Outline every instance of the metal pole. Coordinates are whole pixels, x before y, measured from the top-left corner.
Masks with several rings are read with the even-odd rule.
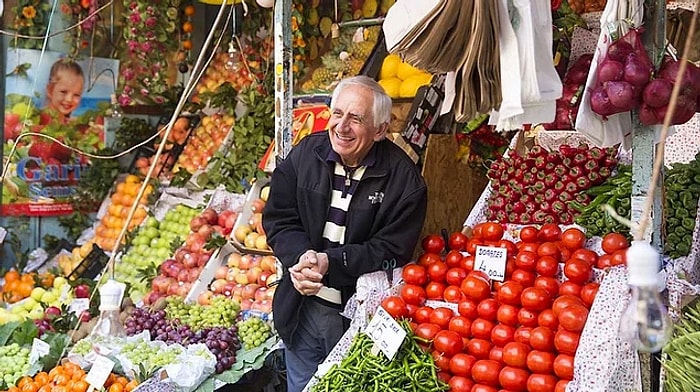
[[[286,158],[292,147],[292,104],[293,86],[291,24],[292,0],[275,0],[274,9],[274,58],[275,64],[274,68],[275,102],[275,150],[276,160],[280,161]]]
[[[0,35],[0,101],[0,111],[4,116],[5,110],[6,80],[6,67],[7,49],[5,44],[7,39],[5,36]],[[4,121],[0,123],[0,142],[2,142],[4,147]],[[0,170],[4,167],[3,152],[4,148],[0,148]],[[2,204],[2,189],[4,185],[1,181],[0,184],[0,207]],[[4,30],[3,18],[4,17],[0,16],[0,30]],[[0,243],[0,249],[2,246]]]

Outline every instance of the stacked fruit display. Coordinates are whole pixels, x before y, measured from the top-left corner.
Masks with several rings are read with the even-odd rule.
[[[492,192],[488,202],[487,219],[505,223],[527,224],[532,223],[553,223],[572,224],[578,212],[568,204],[573,201],[586,206],[590,201],[590,196],[584,192],[592,186],[601,184],[610,176],[617,163],[617,150],[613,148],[603,149],[582,144],[577,147],[561,145],[557,151],[548,151],[539,146],[535,146],[522,155],[512,151],[508,157],[502,157],[491,164],[487,174]]]
[[[172,172],[176,173],[180,170],[185,170],[191,174],[198,170],[204,169],[215,152],[221,147],[230,131],[234,121],[233,116],[223,113],[218,113],[203,117],[199,125],[194,129],[189,141],[178,158]]]
[[[129,212],[142,185],[142,181],[138,176],[130,174],[125,177],[123,181],[117,184],[115,192],[111,195],[106,213],[102,217],[95,230],[95,236],[94,240],[97,245],[105,251],[110,252],[115,248],[116,240],[124,225]],[[135,212],[133,217],[128,226],[129,230],[140,225],[147,215],[145,207],[148,203],[148,198],[153,192],[153,187],[149,184],[146,188],[144,194],[138,202],[139,206]]]
[[[69,255],[64,253],[60,253],[57,258],[57,261],[59,269],[64,276],[69,276],[74,269],[93,251],[93,245],[95,242],[94,238],[87,241],[82,245],[74,247]]]
[[[140,300],[148,291],[148,282],[143,280],[145,270],[158,267],[163,261],[173,255],[172,246],[179,243],[190,234],[190,222],[200,211],[182,204],[179,204],[166,213],[162,222],[158,222],[155,217],[148,217],[145,222],[138,230],[131,242],[131,246],[115,266],[115,276],[117,280],[130,284],[130,296],[136,301]]]
[[[65,277],[54,277],[50,285],[46,286],[40,285],[36,287],[30,286],[29,295],[17,302],[8,308],[0,308],[0,325],[10,322],[30,319],[39,320],[68,304],[73,300],[74,295],[66,279]],[[29,283],[20,281],[21,280],[14,280],[6,281],[6,286],[12,287],[14,282],[19,282],[19,285],[29,285]],[[84,295],[86,291],[81,288],[76,292],[75,296]],[[11,276],[17,271],[12,270],[5,275],[7,280],[8,274]],[[34,278],[34,276],[27,274],[26,276]],[[89,289],[87,292],[89,296]]]
[[[56,366],[47,372],[42,371],[33,376],[24,376],[19,379],[6,390],[9,392],[54,391],[79,392],[85,392],[91,387],[86,379],[87,373],[78,365],[69,361]],[[104,392],[130,392],[134,390],[139,383],[135,380],[130,381],[126,378],[115,373],[109,373],[104,386]]]
[[[272,334],[272,330],[269,324],[268,324],[258,317],[251,317],[237,322],[238,333],[240,338],[243,343],[243,348],[248,350],[259,346],[269,338]]]
[[[269,255],[255,255],[233,252],[227,257],[225,265],[218,267],[214,276],[214,280],[211,284],[209,289],[201,294],[198,300],[201,303],[206,303],[207,299],[217,295],[224,295],[241,304],[242,310],[252,310],[267,313],[271,313],[272,298],[274,294],[274,288],[267,285],[277,280],[276,265],[276,257]]]
[[[175,251],[173,258],[165,260],[159,267],[159,274],[151,282],[151,290],[144,298],[145,304],[152,304],[162,297],[176,295],[183,298],[190,292],[192,285],[198,278],[203,268],[209,260],[215,249],[207,246],[207,242],[215,235],[223,239],[232,229],[237,213],[231,210],[225,210],[220,213],[211,208],[206,208],[198,215],[192,218],[189,223],[190,231],[181,247]]]
[[[165,141],[165,146],[162,155],[160,155],[158,162],[155,168],[156,175],[170,176],[170,172],[180,151],[179,148],[186,142],[190,132],[191,119],[186,117],[181,117],[176,120],[168,137]],[[155,158],[155,152],[159,147],[162,142],[162,137],[167,129],[167,125],[160,125],[158,131],[161,140],[153,144],[153,148],[142,149],[140,154],[134,162],[134,166],[141,175],[146,175]]]
[[[54,280],[54,275],[48,272],[43,274],[29,273],[20,273],[14,269],[9,269],[4,275],[4,284],[0,288],[1,300],[10,304],[18,302],[30,296],[36,287],[50,288]]]
[[[397,54],[389,54],[384,58],[379,74],[379,83],[391,98],[410,98],[414,97],[421,86],[429,84],[432,78],[432,74],[416,68],[405,62]]]
[[[262,213],[269,195],[269,186],[267,184],[259,188],[254,187],[248,196],[248,200],[230,236],[238,246],[249,252],[261,251],[269,253],[270,249],[267,243],[266,235],[262,223]]]
[[[440,235],[427,236],[423,242],[425,252],[419,259],[419,264],[405,266],[402,276],[405,283],[398,296],[389,297],[381,304],[394,318],[409,317],[416,323],[415,334],[429,342],[441,378],[448,380],[453,390],[469,390],[477,385],[484,390],[563,390],[573,377],[573,365],[579,339],[598,290],[598,283],[592,282],[593,269],[599,258],[596,253],[583,247],[586,241],[585,234],[574,227],[563,231],[555,224],[544,224],[540,229],[530,225],[521,229],[518,243],[503,239],[504,228],[496,222],[486,222],[474,226],[472,238],[467,240],[460,232],[451,236],[449,252],[443,256],[445,242]],[[476,260],[476,247],[488,245],[506,249],[506,260],[502,282],[492,282],[487,274],[480,270],[480,259]],[[605,246],[610,252],[624,251],[628,245],[626,241],[611,241]],[[440,301],[433,307],[424,305],[427,299]],[[461,235],[461,241],[451,241]]]
[[[11,344],[0,346],[0,384],[4,383],[4,385],[9,386],[15,385],[20,378],[29,373],[30,368],[29,359],[30,349],[13,342]]]
[[[234,44],[233,50],[227,51],[220,51],[216,53],[205,73],[199,81],[195,90],[198,96],[216,93],[222,85],[229,84],[234,90],[239,91],[245,87],[250,86],[253,80],[253,77],[246,66],[242,63],[243,57]],[[256,62],[248,63],[249,67],[253,68],[260,65]],[[251,49],[246,50],[247,55],[253,53]]]

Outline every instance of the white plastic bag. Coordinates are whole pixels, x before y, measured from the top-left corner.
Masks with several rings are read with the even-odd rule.
[[[173,363],[165,366],[164,370],[167,374],[169,381],[175,383],[179,391],[186,392],[191,392],[197,389],[198,386],[212,374],[214,373],[217,361],[215,356],[208,349],[206,345],[200,343],[188,346],[177,358]]]

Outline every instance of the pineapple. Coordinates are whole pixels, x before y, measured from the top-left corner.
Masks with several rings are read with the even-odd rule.
[[[366,60],[370,55],[375,45],[375,42],[367,41],[358,42],[351,44],[350,50],[351,56],[357,59]]]

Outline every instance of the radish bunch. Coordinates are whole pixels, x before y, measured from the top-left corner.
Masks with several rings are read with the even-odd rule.
[[[663,63],[658,72],[656,78],[647,84],[642,93],[642,104],[639,114],[640,120],[644,125],[662,124],[667,110],[671,95],[680,65],[679,61],[669,59]],[[671,124],[676,125],[684,123],[691,119],[700,106],[700,68],[691,63],[688,63],[681,82],[682,86],[678,98],[675,110],[671,119]]]
[[[578,212],[567,204],[573,200],[586,206],[590,201],[590,197],[584,191],[592,186],[600,184],[610,176],[612,169],[617,165],[616,148],[603,149],[582,144],[577,147],[562,144],[557,151],[548,151],[537,145],[522,155],[511,153],[509,157],[502,157],[492,163],[487,173],[493,191],[488,202],[487,219],[505,223],[527,224],[534,223],[549,223],[572,224]]]

